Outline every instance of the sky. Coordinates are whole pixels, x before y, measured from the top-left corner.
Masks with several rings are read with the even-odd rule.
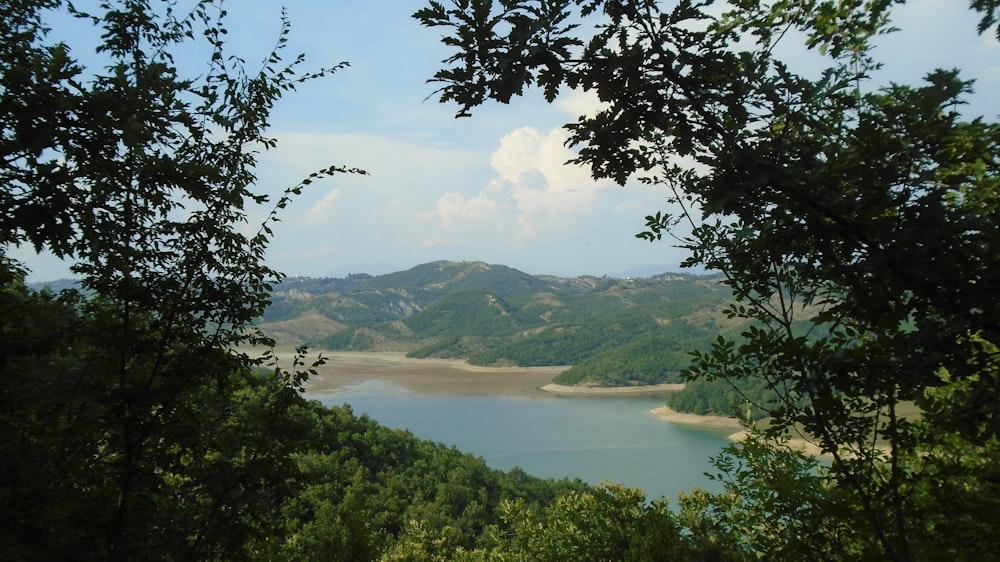
[[[474,111],[471,118],[455,119],[456,106],[439,103],[432,95],[436,86],[427,82],[450,52],[439,43],[440,30],[423,28],[410,15],[423,4],[418,0],[285,0],[292,31],[286,54],[306,54],[305,71],[348,61],[350,66],[328,77],[310,82],[280,101],[273,112],[271,133],[279,147],[260,155],[257,191],[277,195],[318,169],[338,165],[365,169],[369,175],[340,175],[313,183],[280,216],[267,258],[269,265],[288,275],[320,277],[361,273],[382,274],[435,260],[476,261],[507,265],[532,274],[618,276],[676,271],[685,254],[665,240],[654,244],[634,238],[643,228],[645,216],[666,208],[666,193],[635,182],[624,187],[592,180],[587,169],[564,164],[572,157],[562,125],[597,107],[593,97],[569,91],[549,105],[536,93],[506,105],[491,103]],[[964,77],[977,79],[977,95],[969,109],[994,121],[1000,114],[996,93],[1000,84],[1000,45],[992,36],[975,34],[976,16],[955,0],[915,0],[898,9],[893,23],[904,30],[883,39],[876,55],[886,63],[880,80],[914,83],[933,68],[962,68]],[[281,3],[270,0],[235,0],[228,2],[231,51],[246,59],[249,67],[264,57],[278,36]],[[67,265],[48,257],[34,257],[24,247],[13,254],[28,263],[30,282],[68,277]],[[791,49],[786,55],[804,67],[815,63],[808,53]],[[252,214],[248,232],[254,232],[265,211]]]

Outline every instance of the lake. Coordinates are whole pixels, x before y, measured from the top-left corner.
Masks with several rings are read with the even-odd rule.
[[[674,505],[678,493],[698,486],[716,491],[722,487],[703,476],[712,469],[708,461],[728,442],[725,435],[714,431],[665,422],[648,412],[664,403],[662,398],[632,397],[521,396],[414,392],[380,378],[355,382],[331,391],[309,393],[308,397],[330,405],[350,404],[356,414],[365,413],[385,426],[410,430],[417,437],[444,443],[481,457],[492,467],[505,470],[518,466],[533,475],[552,478],[571,477],[595,484],[608,480],[643,489],[649,498],[667,496]]]

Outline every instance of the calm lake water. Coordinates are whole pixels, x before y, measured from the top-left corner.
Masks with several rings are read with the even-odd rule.
[[[645,397],[549,397],[531,398],[489,395],[425,394],[411,392],[381,380],[370,380],[344,387],[336,391],[308,395],[328,405],[350,404],[356,414],[366,413],[385,426],[407,429],[418,437],[444,443],[481,457],[492,467],[505,470],[518,466],[536,476],[556,478],[571,477],[595,484],[608,480],[643,489],[649,498],[667,496],[674,505],[677,493],[699,487],[718,491],[720,487],[703,475],[712,469],[708,462],[727,442],[725,436],[717,432],[664,422],[648,412],[664,403],[662,399]]]

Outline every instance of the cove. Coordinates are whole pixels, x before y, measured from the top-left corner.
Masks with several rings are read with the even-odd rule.
[[[724,435],[713,431],[665,422],[648,412],[663,403],[662,399],[645,397],[583,397],[547,396],[534,398],[499,395],[427,394],[409,391],[384,380],[367,380],[347,385],[333,391],[311,393],[306,396],[330,406],[349,404],[357,415],[364,413],[385,426],[408,430],[418,437],[443,443],[483,458],[490,467],[507,470],[516,466],[535,476],[550,478],[578,478],[592,484],[611,481],[642,489],[648,498],[668,497],[675,506],[677,494],[698,487],[714,491],[722,489],[719,483],[708,480],[704,473],[714,471],[709,462],[729,442]]]

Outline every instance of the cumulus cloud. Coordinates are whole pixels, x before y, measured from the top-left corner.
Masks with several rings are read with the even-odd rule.
[[[600,111],[609,107],[609,104],[601,101],[595,91],[572,90],[562,94],[555,103],[555,107],[565,112],[575,119],[580,116],[592,116]]]
[[[316,224],[325,222],[331,218],[336,209],[336,202],[342,197],[342,190],[338,188],[330,190],[325,196],[308,211],[306,218],[307,224]]]
[[[561,129],[553,129],[547,134],[531,127],[523,127],[502,136],[499,147],[490,156],[490,164],[497,177],[476,194],[469,196],[449,191],[438,198],[435,208],[420,215],[422,221],[433,226],[433,233],[426,239],[427,243],[460,239],[464,236],[491,236],[497,245],[522,246],[547,233],[563,231],[581,216],[592,212],[596,194],[612,184],[592,180],[587,169],[565,163],[575,156],[565,145],[566,133]]]
[[[449,192],[442,195],[437,201],[433,209],[418,214],[419,221],[425,225],[431,225],[431,228],[420,228],[418,236],[419,244],[424,247],[456,245],[473,240],[488,240],[505,229],[503,218],[507,210],[502,202],[493,199],[484,192],[468,199],[458,192]]]
[[[620,249],[606,250],[611,241],[631,240],[642,213],[621,205],[627,201],[647,209],[656,209],[645,190],[627,193],[608,182],[593,182],[586,168],[566,164],[575,154],[565,146],[565,131],[526,127],[498,132],[499,144],[463,147],[365,134],[280,134],[279,149],[264,154],[260,186],[276,190],[332,162],[365,168],[371,175],[342,174],[313,182],[279,217],[268,259],[277,269],[296,274],[325,274],[340,266],[376,262],[395,263],[401,267],[437,259],[479,259],[518,266],[538,272],[615,272],[617,268],[595,265],[596,260],[635,261]],[[628,228],[614,226],[623,222]]]

